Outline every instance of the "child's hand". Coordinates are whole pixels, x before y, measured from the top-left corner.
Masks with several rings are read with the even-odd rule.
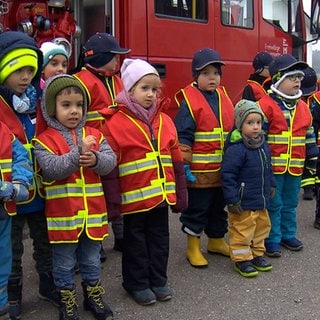
[[[97,161],[97,159],[95,153],[91,151],[87,151],[87,152],[81,154],[79,160],[79,165],[83,167],[91,167],[95,165]]]
[[[89,135],[83,139],[82,142],[82,150],[81,154],[85,154],[87,152],[91,150],[92,146],[96,145],[96,137],[92,135]]]

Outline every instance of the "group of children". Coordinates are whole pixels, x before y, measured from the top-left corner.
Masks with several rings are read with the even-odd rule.
[[[113,313],[104,299],[105,292],[100,279],[100,259],[103,239],[108,236],[109,221],[114,224],[117,243],[122,252],[122,285],[138,304],[147,305],[172,299],[172,292],[167,283],[167,269],[169,250],[169,210],[179,213],[183,231],[187,236],[187,259],[193,267],[207,267],[209,263],[201,251],[201,236],[203,232],[208,236],[207,251],[231,257],[236,271],[246,277],[256,276],[259,271],[269,271],[273,267],[263,256],[281,257],[281,245],[296,252],[304,246],[296,236],[296,215],[303,167],[315,173],[318,153],[309,107],[302,100],[300,87],[307,65],[288,54],[273,58],[266,52],[259,53],[252,62],[256,72],[251,75],[242,100],[234,107],[225,88],[219,85],[224,64],[218,52],[210,48],[204,48],[194,53],[191,69],[193,81],[174,95],[179,109],[174,121],[162,111],[159,97],[161,82],[158,72],[152,65],[141,59],[124,59],[120,70],[121,78],[117,75],[118,55],[130,53],[129,49],[121,48],[114,37],[105,33],[98,33],[89,38],[83,48],[83,67],[73,75],[67,75],[69,55],[63,46],[47,42],[38,47],[32,38],[20,32],[9,31],[0,34],[0,128],[6,148],[2,148],[1,173],[0,249],[1,261],[0,294],[0,319],[21,319],[23,228],[27,222],[34,245],[34,257],[39,278],[39,293],[41,297],[59,305],[59,320],[79,320],[74,273],[77,265],[81,275],[85,309],[91,311],[96,319],[113,319]],[[229,244],[224,239],[228,232]]]

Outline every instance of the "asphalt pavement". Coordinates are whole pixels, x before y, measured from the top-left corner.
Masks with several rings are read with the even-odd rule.
[[[137,304],[131,299],[121,286],[121,253],[112,250],[113,240],[112,234],[103,242],[107,253],[107,261],[102,264],[102,283],[106,290],[106,300],[113,311],[116,320],[157,320],[161,319],[176,320],[307,320],[320,320],[320,231],[313,228],[315,200],[309,201],[301,200],[298,209],[298,237],[304,242],[304,249],[299,252],[292,252],[283,248],[281,258],[268,258],[273,266],[273,270],[269,272],[260,272],[257,277],[249,279],[242,277],[233,270],[233,265],[229,258],[218,255],[210,255],[206,253],[206,237],[202,236],[202,248],[209,262],[208,268],[202,269],[197,269],[190,266],[185,257],[186,245],[186,237],[180,230],[179,215],[171,213],[170,218],[170,254],[168,270],[168,283],[174,292],[173,300],[166,302],[158,302],[152,306],[144,307]],[[32,245],[26,229],[25,250],[23,259],[24,277],[23,300],[22,304],[23,312],[22,320],[59,320],[58,309],[48,302],[40,300],[37,295],[38,281],[32,257]],[[94,319],[92,315],[83,309],[80,275],[76,275],[77,290],[80,316],[82,320]]]

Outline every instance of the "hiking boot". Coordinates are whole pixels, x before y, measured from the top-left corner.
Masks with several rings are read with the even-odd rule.
[[[17,320],[21,319],[21,315],[22,311],[21,309],[22,289],[23,286],[22,281],[22,277],[10,277],[8,283],[8,295],[9,311],[10,319],[13,320]]]
[[[163,287],[152,287],[151,289],[154,293],[158,301],[167,301],[171,299],[173,294],[171,289],[170,288],[166,286],[161,286]]]
[[[152,290],[148,288],[148,289],[133,291],[130,292],[131,295],[135,302],[136,302],[141,305],[145,306],[152,305],[155,303],[156,303],[156,296],[154,292]]]
[[[39,280],[40,278],[39,287],[39,298],[50,302],[55,306],[59,306],[60,302],[60,298],[55,286],[52,274],[51,272],[45,272],[47,273],[43,273],[39,274]]]
[[[76,299],[76,295],[75,288],[71,289],[61,289],[57,292],[59,292],[60,303],[59,308],[59,320],[79,320],[78,307],[78,305]]]
[[[282,240],[281,245],[286,248],[292,251],[299,251],[303,249],[303,243],[301,241],[294,237],[295,238],[283,239]]]
[[[281,248],[280,244],[276,243],[265,243],[266,252],[265,253],[268,257],[272,257],[276,258],[281,257]]]
[[[313,200],[314,193],[313,188],[314,187],[307,187],[303,188],[304,190],[303,196],[303,200]]]
[[[240,262],[236,262],[234,268],[238,273],[244,277],[251,278],[249,277],[254,277],[258,275],[258,272],[254,267],[251,261],[242,261]]]
[[[263,256],[258,256],[260,257],[256,257],[253,259],[251,261],[253,265],[253,266],[256,270],[264,272],[272,270],[272,266],[269,262],[265,260]]]
[[[87,283],[82,283],[84,298],[83,306],[85,310],[91,311],[94,316],[97,320],[114,320],[112,311],[103,299],[105,292],[104,288],[102,287],[100,281],[97,281],[95,285],[91,285]]]

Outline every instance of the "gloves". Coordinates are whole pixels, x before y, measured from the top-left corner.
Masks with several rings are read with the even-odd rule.
[[[276,192],[276,188],[275,187],[271,187],[270,194],[270,198],[273,198],[274,197]]]
[[[184,168],[186,179],[187,181],[192,183],[196,182],[196,180],[195,176],[191,173],[190,169],[190,165],[186,164],[184,164]]]
[[[13,181],[12,183],[14,190],[14,194],[12,198],[15,202],[19,202],[28,200],[29,196],[29,192],[28,187],[26,183],[21,181]]]
[[[9,201],[12,197],[14,193],[14,189],[12,184],[11,182],[1,181],[0,182],[0,199],[2,199],[2,201]]]
[[[305,163],[305,167],[306,169],[312,176],[316,174],[317,158],[318,157],[312,157],[314,158],[307,159]]]
[[[241,215],[239,214],[241,214],[243,210],[240,204],[240,203],[236,204],[231,204],[227,206],[228,210],[228,212],[235,214]]]

